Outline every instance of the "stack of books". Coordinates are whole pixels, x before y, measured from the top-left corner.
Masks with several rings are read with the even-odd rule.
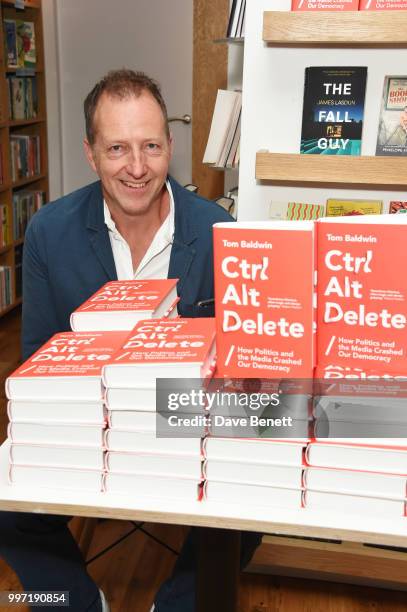
[[[307,443],[305,440],[287,440],[223,438],[207,437],[204,441],[204,475],[205,479],[204,492],[205,500],[230,504],[243,504],[251,506],[301,508],[302,498],[303,453]]]
[[[83,333],[63,332],[55,335],[14,372],[6,381],[9,420],[8,435],[10,443],[10,466],[9,477],[11,484],[28,485],[34,483],[37,487],[68,488],[101,491],[104,465],[104,433],[106,421],[101,380],[102,366],[124,342],[127,332],[107,332]]]
[[[201,493],[201,437],[205,432],[204,428],[194,428],[195,437],[190,437],[188,427],[170,429],[167,405],[156,407],[156,378],[171,379],[177,389],[177,379],[188,378],[203,380],[211,376],[213,372],[215,327],[213,319],[197,319],[166,319],[140,321],[111,361],[103,369],[103,381],[106,388],[105,396],[109,425],[105,435],[106,456],[104,486],[105,491],[126,494],[135,490],[138,496],[198,500]],[[180,414],[174,412],[179,423]],[[181,394],[173,392],[172,398]]]

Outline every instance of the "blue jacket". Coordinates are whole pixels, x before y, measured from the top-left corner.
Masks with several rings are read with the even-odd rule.
[[[106,282],[117,279],[115,266],[107,228],[104,222],[103,197],[99,180],[43,207],[33,218],[26,232],[23,259],[23,316],[22,339],[23,359],[27,358],[56,332],[70,330],[69,317],[72,312]],[[171,250],[168,278],[178,278],[177,291],[179,296],[178,311],[183,317],[214,316],[214,307],[205,308],[197,306],[198,301],[213,298],[213,261],[212,228],[213,223],[233,220],[223,208],[190,192],[179,185],[174,179],[170,178],[175,204],[175,223],[174,240]]]

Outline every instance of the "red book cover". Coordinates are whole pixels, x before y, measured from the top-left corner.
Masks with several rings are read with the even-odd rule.
[[[407,10],[407,0],[360,0],[359,6],[359,10],[385,11],[388,10]]]
[[[205,378],[214,369],[215,331],[215,323],[213,318],[179,318],[173,320],[165,319],[140,321],[114,357],[103,370],[103,379],[106,386],[125,388],[155,385],[155,378]]]
[[[359,0],[292,0],[291,11],[322,11],[326,10],[331,11],[358,11]]]
[[[128,336],[128,332],[62,332],[55,335],[6,379],[6,394],[9,399],[65,398],[100,399],[102,395],[101,382],[101,374],[103,365],[112,357]]]
[[[362,217],[346,217],[317,220],[318,271],[317,362],[320,368],[326,365],[363,370],[373,370],[378,374],[407,372],[406,350],[407,346],[407,278],[405,272],[407,261],[405,246],[407,238],[407,220],[404,216],[382,215],[366,215]]]
[[[149,279],[145,280],[112,281],[105,284],[94,294],[72,313],[70,321],[73,331],[122,330],[132,330],[138,320],[149,318],[159,318],[169,316],[171,312],[176,314],[175,306],[178,300],[176,293],[176,286],[178,279]]]
[[[314,226],[312,221],[279,221],[255,223],[221,223],[214,226],[215,303],[217,334],[217,364],[219,377],[254,378],[307,378],[311,376],[314,363],[314,310],[313,306],[314,290]]]

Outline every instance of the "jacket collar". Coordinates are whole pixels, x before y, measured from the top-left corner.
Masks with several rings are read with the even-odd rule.
[[[91,191],[89,201],[87,221],[87,227],[91,244],[96,256],[107,274],[109,280],[117,280],[117,275],[111,246],[107,228],[104,221],[103,197],[100,180],[90,186]]]

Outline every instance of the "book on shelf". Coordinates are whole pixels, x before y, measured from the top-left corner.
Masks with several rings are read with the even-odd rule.
[[[79,446],[98,447],[102,448],[105,424],[99,425],[94,425],[71,423],[36,423],[10,422],[8,425],[8,438],[14,443],[49,444],[63,444],[69,446]]]
[[[0,266],[0,310],[5,308],[12,304],[13,300],[12,270],[10,266]]]
[[[104,285],[71,314],[70,323],[73,331],[132,330],[138,321],[150,318],[174,317],[177,313],[176,306],[178,299],[176,295],[176,286],[178,279],[149,279],[145,280],[111,281]]]
[[[352,470],[309,467],[304,470],[303,484],[307,490],[322,491],[362,496],[404,500],[407,496],[407,475],[396,475],[377,472],[365,472],[357,469]]]
[[[255,463],[244,460],[227,461],[211,459],[205,461],[203,467],[203,474],[205,479],[209,481],[236,482],[234,483],[263,485],[277,487],[302,488],[302,466],[290,466]]]
[[[221,461],[235,461],[240,462],[243,456],[248,464],[261,464],[291,466],[301,467],[303,463],[303,451],[307,444],[307,441],[279,440],[237,438],[222,438],[209,436],[204,439],[202,448],[204,457],[210,462],[214,460]]]
[[[108,451],[137,452],[156,454],[184,455],[201,457],[201,438],[158,438],[154,432],[148,432],[111,429],[105,430],[105,446]]]
[[[360,0],[359,6],[359,10],[383,11],[390,10],[407,10],[407,0]]]
[[[233,164],[233,160],[236,155],[240,138],[240,123],[242,96],[241,92],[225,90],[218,90],[207,144],[204,155],[203,162],[217,166],[224,167],[226,163]]]
[[[29,135],[12,133],[10,136],[10,149],[11,171],[12,182],[17,181],[21,179],[34,177],[40,174],[41,170],[41,166],[40,137],[36,135]]]
[[[407,474],[407,445],[402,446],[392,445],[391,439],[385,440],[363,439],[364,443],[359,439],[359,443],[352,442],[350,438],[340,441],[316,441],[309,444],[305,452],[305,459],[308,466],[354,470],[362,470],[368,472],[376,472],[403,475]]]
[[[325,216],[325,205],[321,204],[317,204],[293,202],[289,202],[271,201],[269,208],[269,220],[311,220],[319,218],[321,216]]]
[[[123,473],[147,474],[185,478],[194,478],[200,481],[202,478],[202,466],[201,457],[197,454],[194,456],[170,454],[156,454],[138,451],[130,452],[108,451],[105,456],[105,469],[110,472]]]
[[[37,95],[37,88],[36,77],[18,76],[7,76],[9,89],[9,115],[12,120],[24,120],[34,118],[36,117],[38,104]]]
[[[398,214],[403,213],[404,215],[407,211],[407,201],[390,201],[389,204],[389,213],[392,214]]]
[[[200,482],[193,478],[187,478],[138,474],[108,472],[104,475],[103,490],[108,493],[121,494],[125,495],[129,499],[132,494],[137,497],[137,502],[144,498],[162,500],[176,500],[199,501],[201,493]]]
[[[342,199],[328,198],[326,205],[326,217],[346,216],[350,216],[378,214],[382,214],[383,202],[380,200],[346,199]]]
[[[230,12],[226,35],[227,38],[240,38],[244,37],[246,4],[246,0],[233,0]]]
[[[11,465],[9,471],[9,482],[13,485],[20,485],[24,486],[26,493],[31,488],[34,492],[39,488],[75,490],[83,490],[87,492],[102,492],[102,487],[103,471],[94,469],[74,469],[54,467],[34,466]]]
[[[315,266],[314,257],[314,225],[312,221],[219,223],[214,225],[214,249],[217,368],[220,377],[256,378],[280,377],[299,378],[312,376],[315,357],[313,328],[315,315],[313,306]]]
[[[376,148],[376,155],[386,156],[397,155],[395,156],[407,155],[407,76],[386,76],[384,81],[381,105],[379,119],[377,143]]]
[[[204,379],[213,375],[215,352],[215,321],[211,318],[181,318],[172,320],[166,319],[155,319],[140,321],[109,363],[103,369],[103,381],[106,387],[131,388],[143,388],[154,387],[157,378],[200,378]]]
[[[358,11],[359,0],[322,0],[324,1],[316,0],[292,0],[291,7],[291,11],[322,11],[326,10],[331,12],[336,11]]]
[[[1,204],[0,207],[0,247],[7,246],[11,241],[11,232],[9,214],[9,207],[5,204]]]
[[[403,260],[404,246],[407,236],[407,218],[403,215],[366,215],[351,217],[321,218],[317,222],[318,262],[317,366],[331,365],[346,368],[374,369],[383,373],[399,373],[407,370],[407,324],[406,311],[407,289]],[[394,259],[394,252],[398,253],[397,266]]]
[[[320,154],[361,155],[361,144],[367,72],[367,67],[307,67],[305,71],[304,97],[301,136],[300,154]]]
[[[17,24],[16,20],[10,19],[3,19],[4,40],[5,48],[6,64],[6,68],[13,69],[18,67],[18,61],[17,38]]]
[[[106,413],[103,401],[82,401],[78,400],[72,401],[64,401],[60,400],[54,401],[46,399],[38,401],[28,399],[26,400],[9,400],[7,407],[7,412],[9,420],[15,423],[19,422],[26,423],[45,423],[49,422],[58,423],[67,423],[103,425],[106,420]]]
[[[23,238],[28,224],[35,213],[44,205],[46,195],[44,191],[40,190],[20,190],[13,193],[13,199],[12,203],[13,211],[13,239],[18,240]]]
[[[9,376],[6,381],[6,394],[8,399],[15,400],[84,400],[97,401],[102,399],[101,373],[103,364],[107,362],[123,343],[129,332],[62,332],[55,335]]]
[[[34,22],[17,20],[17,46],[19,57],[19,67],[30,68],[36,68],[36,51],[35,28]]]
[[[300,488],[296,489],[248,484],[214,481],[206,481],[204,484],[204,499],[208,501],[231,505],[235,506],[251,508],[256,507],[263,507],[300,508],[302,503],[302,492]]]
[[[32,466],[36,465],[45,467],[80,468],[98,470],[104,470],[104,452],[102,448],[92,447],[85,447],[65,446],[58,444],[49,445],[41,444],[18,444],[12,443],[10,447],[9,460],[11,465]]]

